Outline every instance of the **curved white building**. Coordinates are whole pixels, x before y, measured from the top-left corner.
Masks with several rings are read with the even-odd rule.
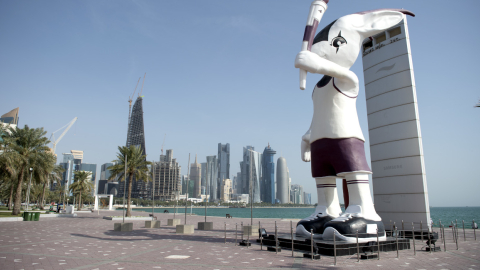
[[[276,199],[277,199],[282,203],[289,203],[289,181],[287,165],[286,160],[284,157],[279,157],[277,161],[277,169],[276,174],[277,172],[276,184],[277,190],[276,195]]]

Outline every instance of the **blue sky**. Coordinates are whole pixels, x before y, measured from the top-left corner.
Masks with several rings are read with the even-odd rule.
[[[114,160],[118,145],[125,145],[128,113],[128,98],[133,92],[138,78],[147,72],[144,88],[144,115],[148,160],[158,159],[163,139],[166,133],[165,149],[171,149],[182,166],[182,173],[187,174],[188,153],[198,154],[199,162],[204,162],[207,155],[216,155],[218,142],[231,144],[231,175],[238,173],[244,145],[253,145],[257,151],[263,151],[268,142],[277,152],[276,158],[282,155],[286,158],[292,180],[312,192],[312,200],[316,202],[316,193],[310,173],[310,164],[300,160],[300,139],[310,124],[312,112],[311,88],[322,77],[309,74],[306,91],[298,89],[298,70],[293,67],[295,55],[299,52],[310,1],[252,1],[0,1],[0,115],[20,106],[20,126],[45,127],[49,134],[76,117],[80,118],[57,146],[57,155],[72,150],[84,150],[84,162],[101,164]],[[480,108],[472,108],[480,98],[480,92],[477,82],[480,60],[478,27],[480,2],[471,0],[458,2],[446,1],[376,1],[332,0],[320,24],[319,29],[341,16],[365,10],[381,8],[403,8],[413,11],[418,16],[408,19],[430,202],[432,206],[479,206],[480,177],[475,169],[478,165],[480,144]],[[357,105],[361,125],[368,144],[368,128],[364,90],[362,85]],[[362,63],[360,57],[352,68],[363,84]]]

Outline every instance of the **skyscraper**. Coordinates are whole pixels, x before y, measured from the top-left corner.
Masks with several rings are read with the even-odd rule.
[[[182,189],[181,187],[181,192],[179,192],[183,195],[185,195],[187,191],[187,183],[188,179],[187,175],[182,175],[181,178],[181,183],[182,183],[181,185]]]
[[[80,166],[83,160],[83,151],[75,150],[71,150],[71,153],[63,153],[63,162],[59,164],[59,165],[63,167],[65,171],[62,174],[62,181],[61,185],[64,186],[68,191],[69,185],[73,183],[73,173],[74,171],[78,171],[80,170]],[[54,186],[52,186],[52,191],[54,188]]]
[[[98,184],[96,180],[97,180],[96,176],[97,166],[98,165],[94,164],[81,163],[79,167],[79,171],[82,171],[91,172],[90,179],[91,182],[93,183],[94,187],[98,188]],[[93,188],[91,196],[95,195],[95,191]]]
[[[91,172],[90,181],[92,181],[95,186],[96,184],[98,189],[96,174],[97,165],[93,164],[83,163],[83,151],[77,150],[71,150],[71,153],[63,153],[63,162],[58,165],[62,166],[65,170],[62,174],[62,181],[61,185],[64,186],[68,190],[69,186],[73,183],[74,177],[74,171],[87,171]],[[93,190],[92,194],[95,194],[95,190]],[[52,190],[56,187],[52,186]]]
[[[207,163],[205,162],[206,163],[201,163],[201,195],[206,195],[206,177]]]
[[[275,202],[275,169],[274,156],[277,152],[271,148],[269,144],[264,150],[262,161],[262,166],[261,197],[261,201],[274,204]]]
[[[242,194],[250,194],[250,191],[253,195],[253,202],[257,203],[261,201],[260,196],[260,188],[261,172],[262,168],[261,164],[262,154],[258,152],[254,151],[254,147],[248,146],[243,148],[243,160],[240,164],[241,168]]]
[[[221,190],[220,186],[221,186],[224,179],[230,179],[229,169],[230,167],[230,147],[229,143],[222,145],[220,142],[218,145],[218,178],[217,182],[219,183],[219,187],[217,189],[217,197],[220,198],[220,190]]]
[[[304,192],[304,204],[308,204],[308,205],[312,204],[311,201],[311,193]]]
[[[160,155],[160,161],[155,163],[153,167],[154,173],[155,188],[154,193],[154,198],[164,201],[169,201],[175,199],[175,192],[182,192],[181,173],[181,167],[178,163],[173,157],[173,150],[169,149],[171,150],[166,150],[166,155]]]
[[[227,202],[231,200],[232,188],[232,181],[229,179],[224,179],[223,181],[222,179],[221,193],[220,200],[224,201],[222,202]]]
[[[134,104],[129,122],[126,146],[134,145],[142,148],[143,155],[146,155],[145,140],[144,132],[143,109],[143,97],[138,97]]]
[[[218,199],[217,195],[217,191],[219,187],[218,178],[218,165],[217,160],[215,155],[213,156],[207,156],[207,161],[206,166],[207,164],[206,177],[207,190],[211,202],[217,201]]]
[[[146,155],[145,140],[144,130],[143,111],[143,99],[140,95],[135,102],[133,106],[131,116],[129,120],[128,130],[127,137],[126,146],[129,147],[133,145],[141,148],[143,155]],[[132,181],[132,192],[131,194],[132,198],[145,198],[149,196],[150,190],[150,184],[141,180],[141,179],[138,180],[134,177]],[[124,189],[124,185],[119,185],[119,195],[123,197]],[[127,185],[128,188],[128,182]]]
[[[108,168],[114,165],[114,163],[106,163],[101,165],[101,169],[100,180],[109,180],[107,179],[111,176],[111,172]],[[115,182],[115,179],[114,179],[109,182]]]
[[[19,107],[16,108],[12,110],[7,113],[3,114],[0,118],[0,122],[2,122],[11,126],[12,127],[16,127],[18,124],[19,119],[18,115],[19,111]]]
[[[290,191],[291,202],[294,204],[304,204],[304,195],[303,186],[295,184],[296,185],[291,185],[291,193]]]
[[[277,199],[283,204],[289,203],[289,196],[290,198],[288,183],[289,185],[288,172],[286,160],[284,157],[279,157],[277,161]]]
[[[201,166],[202,165],[197,162],[197,154],[195,157],[195,163],[190,164],[190,180],[193,181],[194,185],[192,191],[192,197],[195,198],[200,198],[201,194]]]

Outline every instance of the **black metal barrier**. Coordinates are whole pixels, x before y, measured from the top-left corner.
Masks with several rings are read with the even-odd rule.
[[[454,241],[457,251],[459,247],[459,238],[463,238],[464,242],[468,239],[476,240],[476,228],[467,233],[465,230],[465,222],[462,220],[459,228],[459,221],[451,222],[451,235],[449,229],[445,230],[445,226],[439,221],[439,227],[427,226],[422,222],[409,222],[408,224],[402,221],[399,228],[396,223],[384,223],[387,229],[385,233],[386,239],[378,234],[368,234],[371,239],[376,237],[376,241],[363,242],[366,234],[357,232],[355,234],[343,235],[355,239],[354,243],[343,241],[335,235],[333,241],[319,240],[312,237],[308,238],[295,236],[292,222],[290,222],[290,233],[278,233],[277,221],[275,227],[269,232],[275,232],[269,234],[266,228],[259,223],[258,228],[259,237],[256,241],[260,246],[261,251],[265,245],[266,250],[280,252],[282,248],[292,251],[292,256],[295,257],[295,252],[301,252],[306,257],[313,259],[320,259],[320,255],[333,256],[335,266],[337,260],[336,256],[349,256],[356,255],[358,262],[361,259],[375,259],[380,260],[380,252],[390,252],[395,251],[398,259],[400,255],[399,251],[412,249],[413,256],[417,254],[417,245],[421,251],[432,252],[442,251],[441,247],[443,243],[443,251],[447,250],[447,242]],[[242,232],[243,245],[250,246],[251,240],[248,234],[245,240]],[[237,223],[235,229],[235,245],[237,242]],[[226,223],[224,228],[225,234],[225,243],[227,242],[226,231]],[[241,225],[243,230],[243,222]]]

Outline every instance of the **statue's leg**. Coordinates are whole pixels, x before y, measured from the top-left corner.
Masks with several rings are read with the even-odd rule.
[[[368,176],[371,172],[352,172],[340,174],[346,179],[349,197],[349,205],[343,215],[325,224],[325,228],[323,238],[327,240],[333,240],[334,233],[339,241],[355,242],[357,233],[360,242],[376,241],[377,235],[377,230],[380,239],[386,239],[384,225],[381,219],[375,211],[370,191]]]
[[[296,234],[299,236],[310,237],[312,228],[314,233],[314,238],[321,238],[324,230],[324,225],[328,222],[339,216],[341,214],[341,210],[338,198],[336,183],[337,176],[329,176],[325,177],[320,177],[315,179],[317,188],[318,204],[313,214],[297,223]]]

